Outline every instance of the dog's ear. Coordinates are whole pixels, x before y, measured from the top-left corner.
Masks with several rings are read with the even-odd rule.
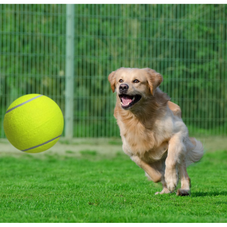
[[[110,83],[112,91],[115,92],[115,71],[114,71],[110,73],[108,77],[108,79]]]
[[[162,75],[157,72],[156,71],[149,68],[144,69],[146,70],[147,74],[147,79],[151,94],[154,95],[155,89],[160,85],[163,80],[163,79]]]

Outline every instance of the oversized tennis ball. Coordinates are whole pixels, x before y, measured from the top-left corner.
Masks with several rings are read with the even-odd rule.
[[[18,149],[24,152],[31,153],[38,153],[46,150],[53,146],[59,139],[62,133],[64,125],[64,121],[62,112],[58,105],[54,101],[48,97],[40,94],[29,94],[21,97],[15,100],[8,108],[4,117],[3,125],[6,136],[12,145]]]

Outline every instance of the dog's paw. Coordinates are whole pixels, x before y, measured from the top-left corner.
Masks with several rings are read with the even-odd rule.
[[[172,192],[175,190],[175,189],[177,185],[176,181],[170,181],[165,183],[167,183],[167,187],[171,193]]]
[[[186,190],[188,189],[178,189],[176,195],[179,196],[189,196],[190,194],[190,189]]]
[[[156,192],[155,195],[162,194],[167,194],[171,192],[166,188],[162,188],[164,189],[160,192]]]
[[[173,168],[171,169],[166,169],[165,174],[165,180],[167,187],[170,192],[173,192],[175,189],[177,185],[178,181],[178,175],[176,169],[177,168]]]

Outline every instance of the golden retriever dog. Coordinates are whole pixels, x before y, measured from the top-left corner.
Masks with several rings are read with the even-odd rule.
[[[181,117],[181,110],[179,106],[170,101],[170,99],[165,93],[160,90],[159,86],[163,79],[162,75],[149,68],[137,69],[139,68],[122,68],[112,72],[108,77],[112,91],[117,93],[117,99],[114,111],[114,115],[117,120],[123,144],[123,151],[140,167],[145,171],[145,175],[151,180],[155,182],[161,182],[163,186],[163,190],[154,194],[161,194],[174,192],[177,186],[179,177],[181,182],[181,188],[177,190],[177,195],[190,195],[190,179],[186,169],[189,164],[199,161],[203,155],[203,147],[200,141],[189,137],[188,130]]]

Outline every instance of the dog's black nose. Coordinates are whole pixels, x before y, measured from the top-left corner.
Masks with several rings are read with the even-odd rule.
[[[126,93],[129,87],[127,84],[121,84],[119,87],[119,91],[122,93]]]

